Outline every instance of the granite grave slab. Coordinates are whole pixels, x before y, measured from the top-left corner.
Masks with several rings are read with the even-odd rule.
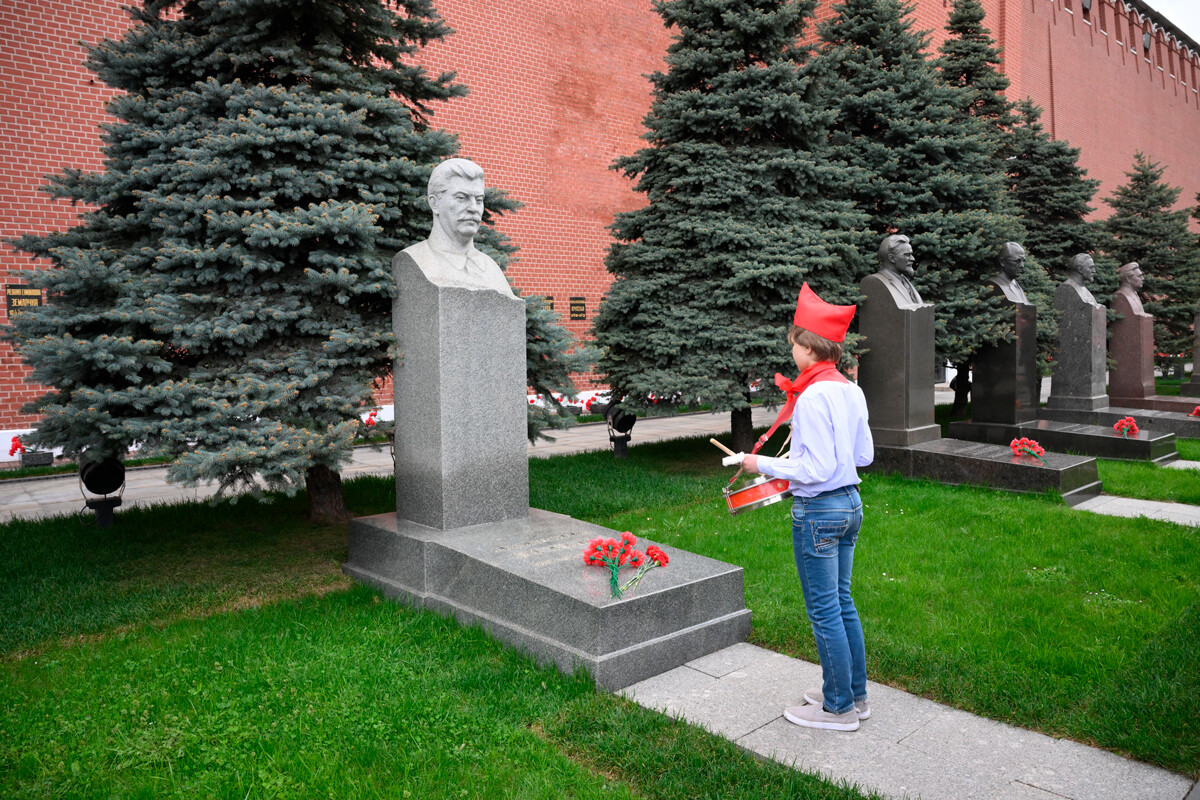
[[[528,517],[481,524],[452,531],[440,531],[386,514],[352,520],[347,574],[411,604],[449,614],[465,624],[480,624],[499,640],[529,652],[542,663],[553,663],[566,673],[584,666],[602,687],[616,690],[744,640],[750,632],[751,613],[744,605],[743,569],[675,548],[664,548],[671,563],[648,573],[639,586],[620,600],[610,597],[608,569],[584,565],[582,551],[592,538],[616,536],[611,530],[559,514],[531,509]],[[625,569],[621,580],[632,577],[634,570]],[[639,548],[653,543],[639,539]]]
[[[1044,419],[1101,426],[1111,430],[1113,424],[1127,416],[1133,416],[1141,430],[1172,434],[1180,438],[1200,438],[1200,417],[1194,416],[1184,413],[1141,408],[1110,406],[1093,410],[1066,410],[1046,408],[1041,409],[1040,416]]]
[[[876,446],[875,462],[869,467],[869,471],[894,472],[908,477],[925,478],[953,485],[974,485],[1016,492],[1039,493],[1049,490],[1059,493],[1070,506],[1100,494],[1102,487],[1095,458],[1047,452],[1042,465],[1032,458],[1015,456],[1008,446],[943,438],[935,441],[903,447]]]
[[[1166,464],[1179,458],[1173,433],[1141,428],[1136,436],[1123,437],[1110,426],[1106,426],[1044,419],[1018,425],[983,424],[972,421],[958,421],[950,423],[950,432],[955,438],[1007,446],[1014,438],[1029,437],[1048,450],[1112,459],[1147,461]]]

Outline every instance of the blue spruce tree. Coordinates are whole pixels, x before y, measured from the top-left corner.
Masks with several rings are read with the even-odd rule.
[[[607,375],[615,396],[636,403],[650,396],[711,404],[715,410],[730,410],[734,449],[749,450],[752,445],[750,386],[758,381],[768,388],[775,372],[795,373],[783,334],[793,315],[798,289],[805,280],[830,303],[856,303],[859,257],[847,232],[862,220],[847,201],[835,199],[834,187],[845,179],[845,168],[829,160],[826,139],[832,113],[815,102],[816,84],[805,68],[809,51],[797,45],[815,4],[807,0],[658,0],[654,7],[676,33],[667,53],[667,72],[651,75],[655,98],[645,121],[647,146],[615,164],[648,199],[646,207],[618,215],[612,227],[616,240],[605,263],[615,279],[601,306],[594,328],[601,350],[600,371]]]
[[[90,460],[122,454],[132,447],[176,457],[168,476],[175,482],[219,481],[223,490],[259,486],[288,491],[307,486],[310,519],[345,519],[339,472],[372,399],[372,385],[390,374],[393,356],[391,255],[427,235],[430,216],[423,197],[431,166],[458,150],[454,137],[429,126],[430,104],[465,94],[451,74],[431,75],[412,61],[422,47],[451,33],[428,0],[337,2],[331,0],[150,0],[129,12],[136,24],[118,41],[104,41],[90,51],[88,65],[105,83],[122,91],[108,104],[115,121],[105,127],[103,172],[65,171],[52,179],[52,194],[93,206],[77,228],[49,235],[21,237],[17,246],[53,264],[27,276],[48,290],[49,304],[21,317],[10,335],[38,382],[54,388],[28,409],[43,416],[33,440]],[[512,249],[487,227],[479,239],[501,262]],[[514,204],[491,191],[488,207],[500,213]]]

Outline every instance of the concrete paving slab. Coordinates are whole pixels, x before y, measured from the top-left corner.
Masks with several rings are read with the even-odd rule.
[[[1177,469],[1200,470],[1200,461],[1192,461],[1180,459],[1163,465],[1165,468]]]
[[[1088,511],[1105,515],[1131,518],[1144,517],[1162,520],[1195,527],[1200,525],[1200,507],[1183,504],[1118,497],[1109,495],[1101,495],[1084,501],[1073,508],[1077,510]]]
[[[624,694],[641,705],[661,710],[671,716],[680,718],[734,741],[778,718],[782,714],[777,701],[756,691],[749,682],[719,679],[686,666],[664,673],[669,676],[664,682],[659,676],[625,689]]]
[[[873,714],[855,733],[811,730],[787,722],[781,715],[785,706],[798,703],[805,688],[820,685],[820,666],[741,643],[625,689],[624,694],[640,704],[660,710],[723,735],[752,752],[838,781],[854,783],[892,798],[921,798],[925,800],[1126,800],[1181,800],[1194,785],[1190,779],[1101,750],[978,717],[874,682],[867,686]]]

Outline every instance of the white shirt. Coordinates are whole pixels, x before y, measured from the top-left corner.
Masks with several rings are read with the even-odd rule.
[[[861,482],[856,468],[868,465],[873,461],[873,440],[868,423],[868,413],[864,395],[856,384],[833,381],[821,381],[811,385],[799,398],[792,415],[793,436],[790,445],[790,458],[759,457],[757,463],[759,471],[772,477],[788,479],[793,496],[808,497]]]

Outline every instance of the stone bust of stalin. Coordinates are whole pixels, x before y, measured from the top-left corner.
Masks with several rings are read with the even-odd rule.
[[[473,240],[482,222],[485,187],[483,170],[471,160],[453,157],[438,164],[430,174],[426,197],[433,216],[429,237],[397,254],[392,266],[405,255],[409,256],[430,282],[438,286],[497,291],[512,297],[512,290],[502,270],[492,258],[475,248]]]

